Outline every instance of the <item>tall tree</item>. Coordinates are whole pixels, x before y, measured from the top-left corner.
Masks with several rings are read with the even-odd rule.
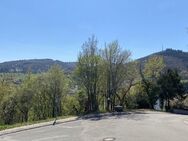
[[[141,80],[142,84],[142,85],[148,97],[148,101],[151,109],[152,108],[153,109],[158,97],[157,94],[158,96],[157,89],[157,80],[162,72],[165,66],[163,58],[160,56],[155,56],[150,58],[149,58],[144,67],[144,71],[142,71],[141,65],[140,68],[140,73],[142,81]]]
[[[29,117],[29,111],[31,107],[32,103],[32,99],[34,94],[34,89],[33,85],[35,80],[35,77],[34,79],[30,73],[29,73],[22,84],[17,93],[18,93],[18,107],[20,111],[21,115],[20,113],[21,118],[20,116],[22,122],[27,122]]]
[[[49,94],[50,94],[52,109],[52,117],[61,116],[62,114],[62,106],[63,90],[65,85],[64,81],[65,83],[65,77],[63,71],[60,67],[61,66],[55,65],[48,71],[47,75],[48,79]]]
[[[35,92],[32,101],[32,107],[31,109],[32,115],[31,119],[34,120],[41,120],[45,119],[49,117],[52,117],[52,112],[53,106],[51,100],[51,94],[49,89],[48,78],[47,80],[47,75],[43,74],[39,76],[38,76],[33,85],[34,85],[34,90]]]
[[[109,110],[113,110],[113,108],[115,105],[115,99],[118,93],[117,93],[120,88],[122,88],[122,86],[125,82],[125,78],[128,69],[127,64],[130,60],[131,53],[130,52],[126,50],[122,50],[118,42],[119,41],[114,41],[106,46],[104,50],[102,51],[103,65],[104,69],[103,74],[105,81],[104,80],[106,91],[105,89],[106,97],[107,102],[106,100],[107,105],[106,109]],[[133,82],[132,78],[129,82],[131,83]],[[118,98],[120,98],[119,96]]]
[[[138,81],[138,66],[137,62],[128,62],[130,63],[126,63],[124,66],[124,79],[123,83],[119,86],[119,90],[116,96],[117,96],[119,101],[119,105],[123,106],[124,108],[125,100],[126,96],[128,95],[132,87],[138,84],[139,84]]]
[[[78,59],[77,69],[76,72],[79,84],[79,85],[83,86],[86,91],[88,100],[87,103],[87,112],[99,110],[98,109],[98,95],[97,97],[98,91],[99,72],[100,59],[101,61],[97,45],[97,41],[95,37],[93,35],[92,37],[88,39],[89,40],[85,42],[82,47],[82,52],[80,52]]]

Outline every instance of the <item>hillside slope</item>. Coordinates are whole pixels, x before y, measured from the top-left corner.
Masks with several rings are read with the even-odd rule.
[[[7,73],[28,73],[26,72],[30,71],[34,73],[46,72],[50,67],[56,64],[60,66],[66,73],[69,72],[73,71],[76,65],[76,63],[74,62],[63,62],[55,60],[49,59],[33,59],[29,60],[24,60],[12,61],[1,63],[0,64],[0,72],[2,73],[6,72]]]
[[[138,60],[142,62],[143,65],[150,57],[158,55],[163,57],[164,59],[165,64],[167,68],[176,69],[179,71],[184,79],[188,79],[188,52],[184,52],[180,50],[167,49],[164,51],[158,52],[142,58],[138,59]]]

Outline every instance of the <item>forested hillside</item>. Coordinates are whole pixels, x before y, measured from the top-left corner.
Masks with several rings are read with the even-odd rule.
[[[24,60],[12,61],[1,63],[0,64],[0,72],[3,73],[26,73],[30,71],[30,72],[35,73],[47,72],[49,69],[51,67],[56,64],[60,66],[66,73],[69,72],[70,72],[75,69],[76,63],[74,62],[62,62],[57,60],[47,59],[32,59],[30,60]]]
[[[162,56],[164,60],[165,64],[167,68],[176,69],[178,70],[183,78],[184,79],[188,79],[188,52],[184,52],[180,50],[168,49],[167,49],[164,51],[158,52],[142,58],[137,60],[142,62],[143,65],[148,59],[149,58],[153,57],[154,56]]]
[[[24,60],[12,61],[1,63],[0,64],[0,73],[26,73],[29,71],[31,71],[33,73],[47,72],[51,66],[52,66],[55,64],[59,65],[66,73],[74,71],[74,70],[76,66],[76,62],[62,62],[57,60],[47,59],[32,59],[30,60]],[[164,59],[165,64],[167,68],[176,69],[178,69],[183,77],[184,79],[188,79],[188,52],[184,52],[180,50],[167,49],[167,50],[155,53],[139,59],[138,60],[142,62],[143,65],[148,59],[149,58],[158,55],[163,57]]]

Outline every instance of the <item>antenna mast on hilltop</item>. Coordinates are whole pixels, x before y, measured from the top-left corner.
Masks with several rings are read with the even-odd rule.
[[[164,50],[164,45],[162,43],[162,53]]]

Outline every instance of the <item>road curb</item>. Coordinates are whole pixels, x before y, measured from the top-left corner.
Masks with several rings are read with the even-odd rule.
[[[18,127],[10,129],[5,129],[7,130],[0,131],[0,136],[11,134],[19,132],[24,131],[30,130],[43,127],[52,126],[53,126],[53,122],[55,121],[51,121],[49,122],[45,122],[31,125],[21,126],[23,127]],[[57,120],[56,123],[56,124],[60,124],[70,122],[75,121],[81,118],[77,117],[72,117],[70,118]]]
[[[70,122],[71,122],[83,119],[84,120],[86,120],[92,118],[98,118],[108,116],[112,116],[125,115],[133,113],[131,112],[125,112],[117,113],[119,112],[114,112],[112,113],[102,113],[90,114],[78,117],[73,117],[64,119],[60,119],[56,121],[56,125],[59,124]],[[8,129],[1,131],[0,132],[0,136],[16,133],[18,132],[30,130],[43,127],[52,126],[53,126],[54,121],[49,121],[51,122],[45,122],[31,125],[27,125],[25,126],[19,127]]]

